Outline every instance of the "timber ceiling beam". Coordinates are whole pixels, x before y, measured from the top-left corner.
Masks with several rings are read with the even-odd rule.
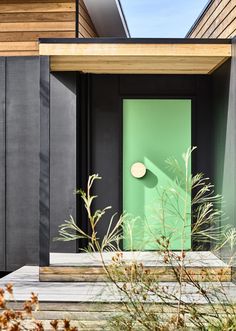
[[[87,73],[108,73],[158,74],[208,74],[213,71],[229,58],[231,57],[231,45],[229,44],[174,44],[164,44],[112,43],[44,43],[39,44],[40,55],[50,56],[50,67],[51,71],[79,71]]]

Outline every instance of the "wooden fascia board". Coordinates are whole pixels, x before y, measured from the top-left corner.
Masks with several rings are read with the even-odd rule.
[[[40,43],[40,55],[50,56],[50,66],[52,71],[80,71],[88,73],[158,73],[169,74],[173,73],[186,74],[209,74],[225,61],[231,56],[231,44],[136,44],[120,44],[112,43],[108,44],[92,43],[56,43]]]
[[[80,44],[76,43],[66,44],[57,44],[41,43],[39,46],[40,55],[44,55],[48,56],[52,55],[57,56],[134,56],[138,57],[155,56],[183,56],[190,57],[188,56],[197,57],[231,57],[231,44],[116,44],[112,43],[108,44],[86,44],[84,43]]]

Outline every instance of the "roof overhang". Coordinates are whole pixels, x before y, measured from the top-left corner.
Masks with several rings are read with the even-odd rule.
[[[78,71],[86,73],[117,74],[210,74],[231,56],[231,40],[215,39],[171,39],[103,39],[98,38],[94,39],[44,39],[40,41],[39,51],[41,55],[50,56],[50,71]]]
[[[130,35],[128,27],[123,10],[121,4],[119,0],[84,0],[85,5],[87,9],[95,27],[97,32],[100,37],[130,37]]]
[[[190,28],[185,37],[188,38],[190,37],[192,33],[195,29],[196,27],[202,19],[211,6],[213,4],[214,0],[208,0],[208,1],[203,9]]]

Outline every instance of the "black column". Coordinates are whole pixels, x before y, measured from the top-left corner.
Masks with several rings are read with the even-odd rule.
[[[6,227],[5,208],[5,182],[6,184],[5,177],[6,166],[5,149],[5,141],[6,143],[5,134],[5,95],[5,71],[6,61],[4,57],[1,57],[0,60],[0,166],[0,222],[0,271],[4,271],[6,266],[5,259],[5,253],[6,255],[5,246],[6,239],[5,236]]]
[[[40,213],[39,230],[39,266],[49,266],[50,242],[50,99],[50,86],[49,63],[49,57],[43,56],[40,59],[40,173],[39,202]]]

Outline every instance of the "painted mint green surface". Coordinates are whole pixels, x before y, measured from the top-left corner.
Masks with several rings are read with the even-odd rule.
[[[173,210],[178,209],[181,215],[184,215],[184,204],[182,198],[186,197],[184,187],[177,186],[177,190],[180,194],[179,202],[169,194],[168,208],[161,208],[161,196],[166,188],[171,186],[176,177],[173,173],[167,166],[166,159],[170,157],[175,157],[184,168],[184,163],[182,157],[183,153],[191,146],[191,100],[167,100],[159,99],[123,100],[123,210],[130,215],[125,222],[124,232],[125,236],[124,243],[124,249],[129,250],[154,250],[161,249],[156,240],[162,236],[170,238],[170,250],[191,249],[191,198],[189,194],[187,197],[187,207],[188,217],[185,223],[180,216],[173,215]],[[131,174],[130,170],[133,163],[140,162],[144,163],[147,169],[146,175],[140,179],[134,178]]]

